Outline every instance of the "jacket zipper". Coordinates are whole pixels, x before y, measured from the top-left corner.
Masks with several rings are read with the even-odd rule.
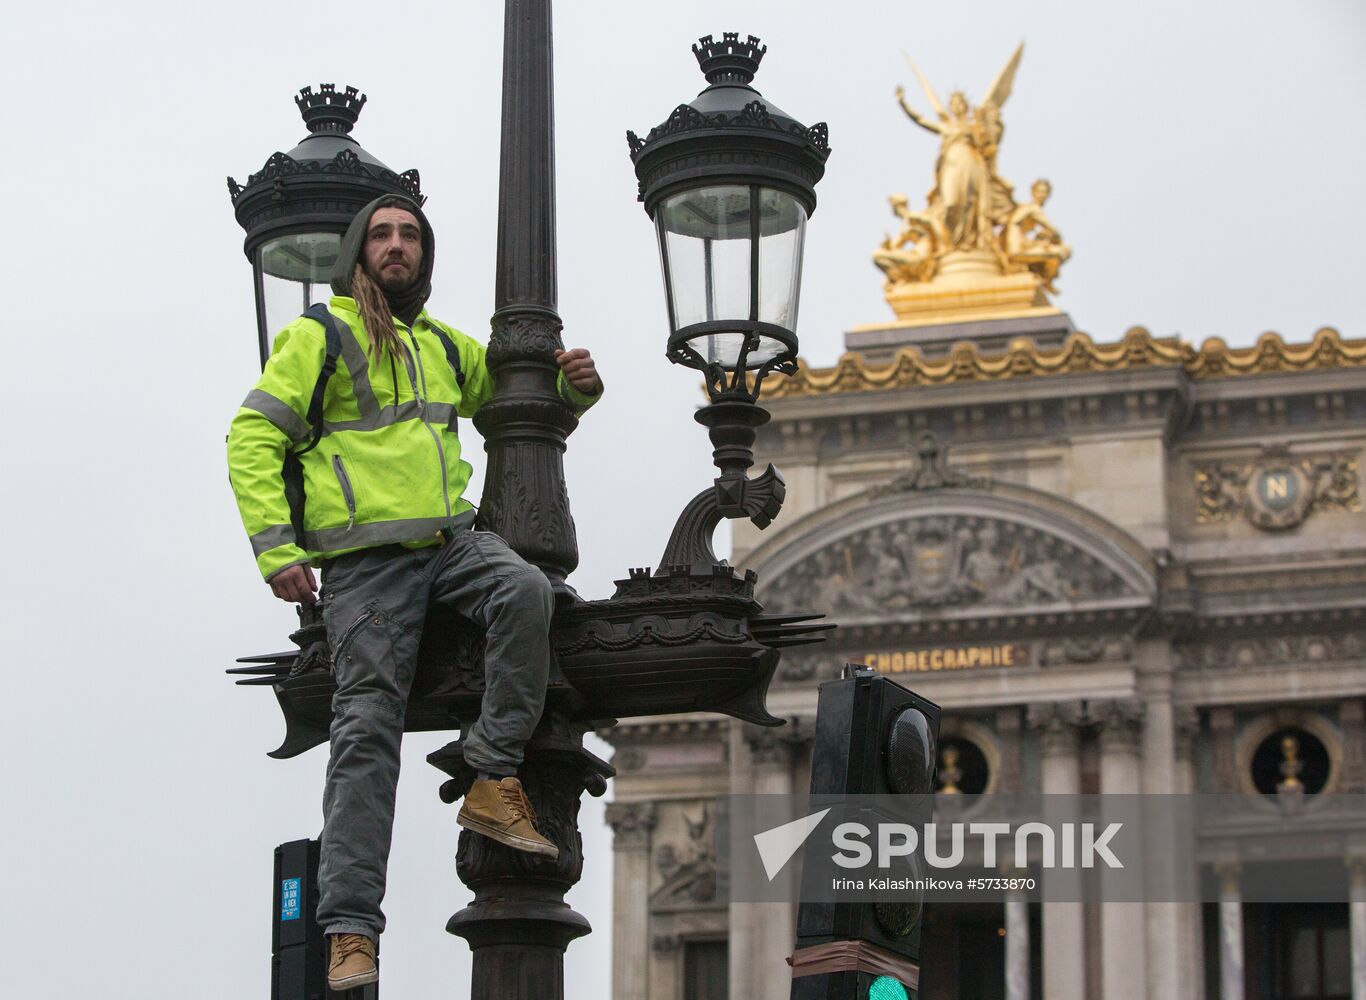
[[[414,394],[418,401],[419,418],[435,443],[439,462],[443,498],[447,520],[453,515],[449,493],[446,461],[443,447],[438,434],[425,419],[425,399],[426,389],[421,357],[414,332],[410,328],[408,332],[413,348],[413,358],[421,388],[417,384],[413,384]],[[412,380],[410,371],[410,383]]]
[[[333,454],[332,459],[333,468],[339,482],[348,511],[347,531],[352,530],[356,517],[356,503],[352,484],[339,454]]]

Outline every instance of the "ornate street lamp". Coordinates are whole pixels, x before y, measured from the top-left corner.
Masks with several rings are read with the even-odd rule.
[[[772,467],[756,481],[746,481],[756,428],[768,420],[768,413],[757,405],[761,381],[772,371],[795,372],[797,348],[796,329],[805,225],[816,206],[815,190],[829,153],[827,125],[805,126],[770,103],[750,85],[766,50],[757,37],[725,32],[720,43],[706,35],[692,48],[709,86],[642,139],[630,131],[627,136],[645,210],[656,224],[669,320],[668,359],[704,373],[711,402],[695,415],[709,429],[719,470],[712,501],[699,497],[683,516],[711,521],[708,536],[721,517],[749,516],[762,528],[771,521],[782,503],[782,479]],[[694,533],[689,550],[676,552],[670,561],[697,561],[711,551]],[[715,507],[713,513],[695,509],[696,505]]]
[[[313,304],[330,298],[329,276],[349,222],[363,206],[383,194],[400,193],[423,203],[417,170],[396,173],[365,150],[349,135],[367,98],[351,86],[338,93],[333,84],[321,84],[316,94],[311,87],[302,88],[295,100],[310,133],[289,153],[274,152],[259,172],[250,175],[245,186],[227,178],[237,220],[246,232],[245,252],[253,267],[260,355],[263,366],[270,353],[272,336]]]
[[[749,481],[755,431],[769,416],[757,403],[760,381],[774,370],[793,371],[803,233],[828,151],[824,124],[808,129],[763,101],[749,85],[763,52],[756,38],[704,38],[695,50],[711,85],[644,140],[630,137],[643,199],[659,230],[670,316],[669,358],[704,372],[712,400],[696,418],[709,428],[721,476],[686,507],[655,571],[633,568],[608,600],[583,601],[563,583],[578,561],[561,456],[577,420],[557,394],[554,349],[561,346],[556,288],[551,0],[505,0],[503,114],[495,307],[487,358],[495,393],[475,418],[489,455],[479,526],[496,531],[549,578],[559,597],[550,639],[555,654],[542,721],[527,746],[521,776],[538,808],[544,833],[561,849],[557,862],[531,858],[466,831],[461,834],[456,871],[475,896],[447,925],[473,948],[473,996],[517,1000],[562,997],[565,946],[590,928],[563,900],[582,872],[582,845],[576,823],[581,793],[602,794],[614,769],[583,748],[583,733],[614,718],[713,710],[758,725],[782,725],[765,707],[766,691],[783,648],[823,640],[821,615],[766,615],[754,596],[755,573],[739,573],[712,553],[710,538],[721,517],[747,516],[766,526],[782,505],[783,481],[773,468]],[[364,99],[350,88],[341,96],[330,86],[298,100],[312,134],[289,154],[276,153],[245,187],[228,182],[255,272],[262,357],[270,334],[312,302],[313,286],[325,282],[350,217],[378,194],[396,190],[420,200],[416,171],[397,176],[347,136]],[[484,668],[482,638],[464,619],[435,607],[425,623],[404,731],[467,730],[481,710]],[[272,687],[288,724],[284,742],[271,756],[292,757],[326,741],[335,687],[322,625],[308,623],[292,636],[298,650],[242,659],[239,684]],[[464,795],[475,775],[463,761],[463,737],[428,756],[449,777],[440,790],[448,803]]]

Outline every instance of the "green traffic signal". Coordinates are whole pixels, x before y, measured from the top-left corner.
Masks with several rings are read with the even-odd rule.
[[[868,1000],[909,1000],[909,996],[905,987],[897,980],[889,976],[880,976],[871,983],[868,994]]]

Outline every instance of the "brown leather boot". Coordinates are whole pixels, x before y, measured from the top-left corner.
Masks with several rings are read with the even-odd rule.
[[[558,858],[559,850],[535,829],[536,814],[518,779],[510,776],[497,781],[489,779],[475,781],[466,795],[457,819],[459,825],[512,848],[554,859]]]
[[[345,933],[328,936],[330,948],[329,954],[328,987],[333,991],[340,992],[377,982],[376,945],[367,937],[360,934]]]

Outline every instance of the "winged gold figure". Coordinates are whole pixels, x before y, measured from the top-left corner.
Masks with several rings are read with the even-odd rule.
[[[1023,50],[1022,42],[996,77],[982,102],[974,109],[960,90],[950,93],[947,112],[928,81],[907,55],[912,69],[936,115],[932,119],[917,112],[906,100],[904,88],[898,87],[896,93],[901,108],[912,122],[941,137],[941,145],[935,169],[935,184],[929,195],[929,214],[940,217],[948,237],[949,249],[995,249],[994,226],[1004,224],[1015,207],[1011,185],[996,172],[996,156],[1003,133],[1001,111],[1010,94]]]
[[[874,253],[874,263],[886,274],[888,299],[902,319],[947,308],[961,311],[1047,307],[1044,291],[1055,291],[1052,282],[1071,251],[1042,209],[1051,188],[1045,181],[1034,182],[1027,205],[1016,202],[1012,185],[998,172],[997,157],[1004,132],[1002,112],[1012,90],[1025,45],[1021,42],[975,107],[961,90],[950,92],[946,107],[909,55],[905,56],[933,112],[924,115],[909,103],[903,86],[896,89],[897,102],[910,121],[940,138],[934,181],[923,210],[913,211],[905,195],[893,195],[891,208],[903,226],[898,236],[889,235]],[[916,291],[933,283],[935,290]]]

